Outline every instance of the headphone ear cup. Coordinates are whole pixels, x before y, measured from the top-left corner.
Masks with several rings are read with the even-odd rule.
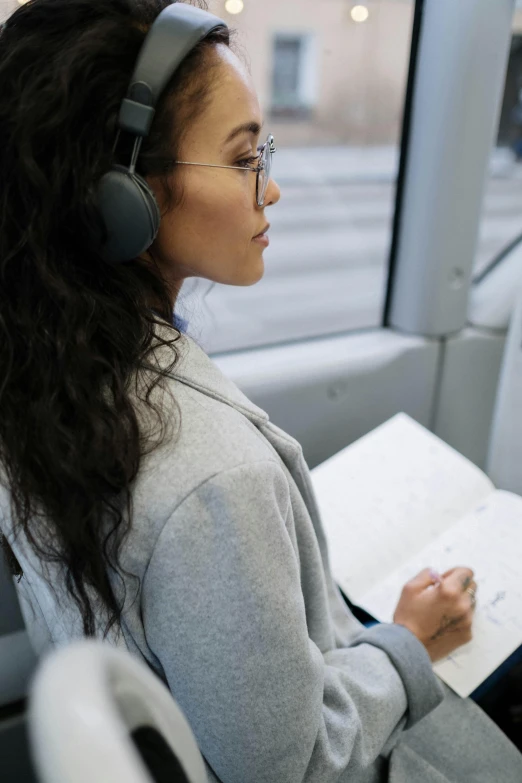
[[[144,179],[136,173],[130,173],[125,166],[115,165],[99,181],[97,195],[97,204],[108,234],[107,240],[100,249],[101,256],[110,263],[120,263],[134,259],[147,249],[153,242],[160,226],[160,211],[153,193]]]

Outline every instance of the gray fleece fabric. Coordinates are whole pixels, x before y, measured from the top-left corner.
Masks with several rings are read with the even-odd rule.
[[[406,628],[385,624],[366,629],[350,613],[331,577],[326,543],[301,445],[270,422],[266,413],[251,403],[190,338],[183,336],[176,345],[181,357],[159,399],[171,427],[162,445],[144,459],[133,490],[133,526],[122,548],[121,564],[141,580],[113,581],[115,592],[125,601],[122,622],[107,641],[123,647],[147,663],[168,686],[189,721],[208,765],[209,781],[228,783],[480,783],[522,783],[522,756],[476,705],[453,694],[434,675],[425,648]],[[81,636],[79,616],[63,590],[60,574],[49,567],[54,591],[42,579],[41,566],[22,538],[12,538],[8,493],[0,495],[0,524],[26,574],[17,586],[30,636],[40,653]],[[171,359],[167,348],[157,348],[154,359],[162,365]],[[144,412],[142,426],[152,426]]]

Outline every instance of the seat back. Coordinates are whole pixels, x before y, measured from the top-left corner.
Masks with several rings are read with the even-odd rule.
[[[15,588],[2,551],[0,549],[0,780],[4,783],[34,783],[35,779],[29,752],[24,713],[24,698],[27,692],[30,679],[35,669],[37,661],[27,635]]]
[[[41,783],[89,783],[102,780],[106,783],[152,783],[159,780],[182,781],[188,783],[208,783],[205,766],[190,727],[166,686],[142,663],[126,652],[98,641],[83,640],[55,651],[46,658],[37,672],[31,691],[29,705],[29,734],[36,770]],[[159,749],[165,765],[165,754],[161,749],[163,742],[179,775],[159,776],[147,764]],[[147,734],[157,738],[152,753],[140,752],[140,743],[132,740]]]
[[[0,548],[0,706],[10,704],[25,697],[30,677],[36,666],[37,660],[28,638],[25,627],[12,577],[9,572],[2,550]]]
[[[522,294],[519,295],[512,314],[505,347],[492,423],[486,471],[497,488],[507,490],[522,495]]]

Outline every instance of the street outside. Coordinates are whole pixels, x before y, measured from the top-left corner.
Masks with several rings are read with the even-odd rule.
[[[203,281],[187,283],[188,293],[181,300],[181,314],[188,318],[191,332],[210,351],[223,351],[308,337],[380,326],[386,283],[398,163],[397,152],[394,148],[323,148],[302,150],[290,149],[278,150],[274,160],[274,175],[283,190],[281,200],[276,207],[267,209],[266,214],[271,223],[270,246],[265,252],[265,276],[258,284],[245,288],[217,285],[213,287]],[[522,230],[522,165],[516,163],[510,151],[500,149],[492,157],[475,266],[475,273],[482,271]]]

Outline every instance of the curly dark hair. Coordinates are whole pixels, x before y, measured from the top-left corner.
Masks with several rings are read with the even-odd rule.
[[[0,168],[3,178],[0,199],[0,470],[10,494],[14,532],[22,530],[43,564],[53,562],[63,569],[66,588],[80,610],[85,636],[94,635],[102,608],[106,634],[120,618],[122,607],[110,584],[111,569],[124,582],[118,556],[122,541],[132,524],[132,485],[143,457],[159,444],[166,433],[160,411],[150,394],[177,362],[177,329],[162,341],[154,328],[158,314],[167,321],[172,321],[172,297],[156,263],[136,259],[121,265],[106,265],[90,240],[102,223],[95,204],[96,184],[113,162],[129,162],[133,139],[123,137],[114,152],[119,106],[125,97],[137,57],[151,24],[171,0],[31,0],[9,17],[0,34]],[[192,51],[174,75],[159,102],[150,135],[144,141],[137,169],[140,174],[159,176],[170,206],[183,195],[173,190],[164,161],[175,157],[184,131],[205,106],[215,78],[210,50],[219,43],[229,45],[229,33],[223,28],[211,34]],[[172,349],[171,366],[151,375],[147,358],[158,342]],[[134,405],[137,376],[145,378],[139,399],[160,425],[147,435]],[[12,573],[22,573],[4,538]]]

